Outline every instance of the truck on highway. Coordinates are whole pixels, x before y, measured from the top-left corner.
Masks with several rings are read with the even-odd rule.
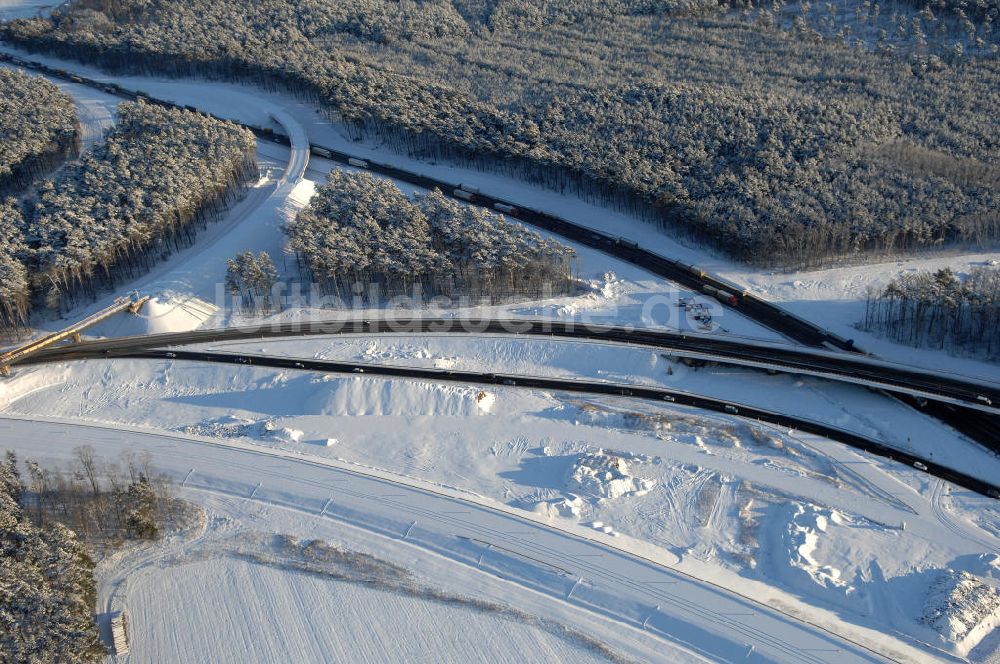
[[[705,293],[730,306],[736,306],[738,302],[737,298],[734,294],[707,284],[703,286],[703,290]]]

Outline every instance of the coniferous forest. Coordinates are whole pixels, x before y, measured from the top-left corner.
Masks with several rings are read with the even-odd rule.
[[[247,129],[197,113],[130,101],[118,106],[118,121],[102,143],[37,186],[37,191],[20,205],[12,200],[0,205],[0,272],[3,276],[0,323],[8,332],[25,323],[31,306],[42,303],[54,309],[66,307],[143,274],[162,257],[193,242],[198,227],[233,202],[258,175],[255,137]]]
[[[366,297],[372,284],[378,287],[377,297],[409,294],[416,284],[427,294],[454,297],[468,296],[493,298],[567,293],[573,286],[572,268],[573,250],[483,209],[460,205],[436,190],[412,200],[389,180],[335,170],[309,203],[287,227],[291,247],[296,253],[305,275],[326,293],[349,299],[356,283],[366,284]]]
[[[1000,134],[995,109],[1000,107],[1000,60],[993,54],[996,7],[988,2],[975,12],[939,3],[909,20],[913,4],[892,4],[892,32],[883,39],[854,39],[837,20],[805,11],[786,29],[792,5],[778,1],[770,8],[702,1],[615,0],[597,3],[578,0],[436,0],[418,3],[381,0],[259,0],[74,0],[47,19],[22,20],[2,27],[5,37],[25,47],[100,64],[114,70],[243,80],[291,92],[317,102],[360,137],[376,138],[401,151],[430,158],[447,158],[521,177],[642,215],[672,232],[704,240],[739,259],[763,265],[804,266],[845,258],[950,245],[992,245],[1000,234]],[[956,29],[969,48],[965,55],[942,49]],[[881,29],[878,2],[863,12],[869,30]],[[892,41],[905,32],[905,50]]]
[[[170,481],[154,471],[150,455],[124,451],[118,459],[107,461],[98,457],[92,446],[75,446],[69,465],[43,467],[31,458],[20,462],[10,451],[0,461],[0,663],[46,663],[86,664],[103,661],[106,651],[101,642],[94,616],[97,598],[94,575],[95,559],[115,553],[124,544],[158,539],[167,527],[172,530],[186,527],[192,510],[174,498]]]
[[[78,152],[80,129],[72,99],[55,85],[41,77],[28,75],[15,70],[0,68],[0,197],[18,193],[23,190],[33,181]]]
[[[867,300],[865,318],[861,327],[897,342],[919,347],[930,347],[957,351],[990,359],[1000,359],[1000,268],[983,266],[973,270],[963,279],[947,268],[933,272],[904,273],[883,288],[870,293]]]
[[[23,230],[23,216],[15,199],[0,201],[0,332],[14,332],[27,321],[30,294],[28,276],[24,261],[27,254],[27,247],[24,241]]]
[[[27,489],[17,467],[16,459],[9,455],[0,464],[0,662],[60,662],[83,664],[101,662],[106,653],[93,618],[96,600],[93,559],[74,532],[59,522],[41,524],[32,519],[23,505]]]

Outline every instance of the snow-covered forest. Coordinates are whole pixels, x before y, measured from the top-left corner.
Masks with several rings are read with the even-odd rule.
[[[500,171],[624,208],[758,264],[807,265],[873,252],[906,251],[952,243],[986,245],[1000,237],[999,134],[993,109],[1000,107],[1000,61],[989,55],[995,9],[951,11],[960,27],[970,21],[983,44],[963,55],[934,56],[930,46],[891,50],[851,38],[810,18],[797,26],[771,15],[698,1],[612,0],[597,3],[580,0],[437,0],[419,3],[372,0],[243,3],[232,0],[75,0],[50,18],[7,23],[2,33],[16,43],[124,71],[194,75],[243,80],[291,91],[318,102],[360,136],[380,137],[399,150],[432,158],[449,158]],[[935,45],[953,37],[950,19]],[[859,13],[836,2],[831,12]]]
[[[245,309],[256,311],[269,311],[272,306],[272,290],[277,281],[277,270],[268,253],[263,251],[256,255],[251,251],[247,250],[227,261],[226,288],[229,293],[240,298],[241,306]]]
[[[171,483],[154,470],[150,454],[138,455],[126,450],[118,460],[101,459],[89,445],[74,447],[72,460],[68,465],[43,467],[31,459],[24,460],[26,494],[21,502],[29,517],[36,525],[47,526],[57,522],[69,528],[98,555],[110,553],[127,541],[153,540],[159,537],[164,527],[177,525],[172,520],[179,515]]]
[[[27,322],[31,307],[43,302],[50,308],[66,307],[146,272],[153,264],[176,249],[192,244],[198,228],[235,200],[258,175],[255,137],[246,129],[201,114],[130,101],[118,106],[118,123],[107,135],[104,142],[58,171],[52,180],[42,181],[32,196],[20,202],[11,199],[0,203],[0,333],[11,335]]]
[[[79,125],[72,99],[55,85],[40,77],[28,75],[11,69],[0,68],[0,196],[19,193],[33,181],[79,151]]]
[[[23,260],[27,253],[27,249],[23,236],[23,219],[20,208],[14,199],[0,201],[0,332],[7,333],[12,332],[16,333],[19,327],[26,322],[29,305],[29,285],[27,272]]]
[[[963,279],[947,268],[933,272],[903,273],[883,289],[869,294],[863,327],[899,342],[921,347],[929,346],[977,355],[992,359],[1000,359],[1000,268],[984,266],[973,270]]]
[[[376,298],[409,293],[418,283],[425,293],[455,297],[467,296],[496,298],[517,295],[536,296],[545,293],[562,294],[573,288],[573,250],[486,210],[458,204],[435,190],[412,200],[390,181],[364,174],[348,174],[338,169],[330,173],[328,180],[287,228],[291,247],[297,254],[305,276],[319,284],[323,292],[351,299],[355,283],[365,284],[365,296],[371,296],[370,285],[377,285]]]
[[[68,305],[146,272],[159,258],[193,242],[197,227],[233,201],[258,175],[253,134],[237,125],[188,111],[130,102],[118,106],[118,123],[103,143],[77,162],[62,169],[54,180],[43,183],[26,209],[25,234],[32,240],[28,258],[32,292],[44,297],[49,307]]]
[[[32,508],[23,506],[29,491],[20,475],[16,459],[9,454],[0,465],[0,660],[7,662],[68,662],[81,664],[101,662],[105,654],[93,616],[96,599],[93,559],[73,531],[57,521],[38,523],[28,515]]]

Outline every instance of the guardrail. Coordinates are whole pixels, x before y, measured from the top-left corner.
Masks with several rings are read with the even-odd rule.
[[[855,433],[819,422],[694,393],[649,386],[560,378],[396,366],[211,351],[164,350],[131,350],[115,353],[109,357],[128,359],[159,359],[216,363],[284,369],[445,382],[492,384],[509,387],[635,398],[697,408],[774,424],[821,436],[863,451],[905,464],[991,498],[1000,499],[1000,486],[991,483]],[[83,357],[105,358],[109,356],[98,350],[83,351],[75,349],[74,353]],[[54,358],[39,361],[58,361]]]
[[[809,375],[952,404],[996,415],[1000,412],[1000,385],[946,374],[928,372],[863,356],[808,349],[796,346],[687,333],[540,319],[484,319],[421,317],[412,319],[349,319],[337,321],[290,322],[258,327],[210,329],[109,339],[87,342],[87,349],[104,351],[150,349],[246,339],[344,334],[479,334],[540,337],[648,348],[670,355],[785,373]],[[53,349],[48,353],[66,353]]]
[[[62,341],[70,339],[78,344],[81,340],[81,332],[113,316],[126,311],[136,314],[149,299],[150,296],[136,297],[122,297],[116,298],[114,304],[93,314],[74,324],[59,331],[29,342],[0,355],[0,375],[7,376],[10,372],[11,365],[24,360]]]

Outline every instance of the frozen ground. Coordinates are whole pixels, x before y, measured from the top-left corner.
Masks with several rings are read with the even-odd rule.
[[[424,662],[515,661],[529,663],[568,661],[586,663],[608,661],[542,630],[467,608],[450,606],[358,584],[325,579],[321,576],[223,557],[170,567],[142,570],[130,582],[128,602],[131,638],[137,645],[127,662],[210,662],[287,661],[293,652],[298,662],[343,661],[391,661]]]
[[[23,416],[52,416],[145,427],[207,437],[222,442],[237,440],[425,481],[475,499],[493,500],[553,523],[571,523],[628,547],[650,546],[713,578],[723,572],[738,575],[728,588],[761,581],[854,625],[875,624],[909,642],[962,653],[979,640],[950,639],[922,621],[928,581],[949,570],[971,572],[986,585],[998,583],[989,554],[1000,551],[1000,511],[994,501],[954,489],[914,470],[861,455],[828,441],[750,424],[725,416],[704,417],[688,410],[602,399],[594,400],[506,388],[448,385],[180,363],[113,361],[22,370],[0,395],[5,413]],[[555,344],[543,361],[557,371],[583,371],[564,344]],[[597,346],[585,354],[593,365],[628,365],[628,357],[599,358]],[[409,357],[433,355],[411,348]],[[985,633],[989,616],[977,616]],[[491,362],[488,346],[479,361]],[[362,351],[379,355],[369,344]],[[493,366],[506,370],[494,355]]]
[[[260,520],[259,507],[309,499],[311,513],[323,515],[332,485],[289,463],[309,458],[428,485],[474,503],[487,502],[549,526],[542,531],[566,530],[676,564],[679,569],[884,648],[900,662],[967,655],[980,662],[996,656],[996,614],[990,594],[998,584],[994,554],[1000,549],[1000,513],[995,502],[948,487],[916,471],[862,456],[828,441],[684,410],[517,390],[337,377],[178,363],[115,361],[24,369],[0,387],[2,413],[33,418],[59,417],[162,430],[283,456],[273,464],[212,457],[172,438],[147,442],[181,480],[191,465],[202,464],[188,493],[207,503],[226,495],[256,496],[253,510],[238,499],[230,508],[238,523]],[[140,319],[123,317],[96,332],[109,335],[175,330],[247,321],[217,305],[225,258],[248,247],[281,255],[280,221],[300,206],[331,164],[317,159],[306,167],[306,139],[458,181],[606,230],[626,234],[663,253],[719,271],[887,356],[997,379],[995,366],[877,343],[850,330],[863,288],[900,271],[944,261],[960,270],[1000,255],[944,256],[792,275],[761,274],[679,243],[632,218],[505,178],[444,165],[414,162],[376,145],[350,142],[302,102],[236,85],[115,77],[125,85],[230,117],[266,125],[274,114],[293,138],[293,150],[260,145],[264,179],[230,214],[136,285],[158,297]],[[462,368],[495,367],[516,372],[580,375],[666,384],[825,418],[841,426],[880,434],[919,451],[947,450],[948,462],[996,478],[995,459],[978,454],[923,418],[863,391],[725,369],[688,369],[647,351],[551,343],[430,339],[338,340],[265,344],[268,352]],[[673,286],[590,250],[582,250],[581,275],[590,287],[579,296],[480,311],[485,314],[548,316],[651,325],[678,325]],[[605,641],[628,642],[644,621],[677,639],[678,627],[663,618],[675,593],[639,584],[617,587],[613,628],[597,628]],[[139,443],[110,429],[98,435],[43,424],[40,435],[0,435],[29,455],[64,454],[81,440],[113,448]],[[311,607],[324,581],[239,565],[227,565],[225,574],[260,585],[258,599],[301,591]],[[517,595],[519,605],[585,622],[597,619],[569,600],[593,597],[604,581],[577,584],[573,578],[556,594],[572,607],[543,604],[528,591]],[[260,531],[317,536],[329,519],[308,520],[276,510]],[[726,646],[707,641],[710,652],[746,656],[750,637],[736,648],[746,617],[737,612],[721,620]],[[769,642],[756,650],[784,653],[774,659],[844,660],[843,656]],[[719,332],[771,338],[775,335],[728,311],[719,317]],[[151,567],[143,576],[153,589],[186,582],[176,571]],[[464,520],[461,509],[391,524],[396,537],[425,517],[439,524]],[[439,584],[458,568],[412,555],[406,567],[433,568]],[[283,312],[277,319],[331,315],[329,311],[303,309]],[[455,546],[454,530],[436,531],[433,547]],[[515,570],[538,584],[537,569],[520,558]],[[397,517],[414,506],[381,496],[382,510],[396,505]],[[249,605],[239,619],[258,620],[262,611]],[[221,573],[213,557],[197,563]],[[497,542],[519,541],[498,530]],[[360,606],[371,600],[358,594],[349,597]],[[266,472],[268,486],[253,485]],[[164,631],[149,639],[174,639]]]

